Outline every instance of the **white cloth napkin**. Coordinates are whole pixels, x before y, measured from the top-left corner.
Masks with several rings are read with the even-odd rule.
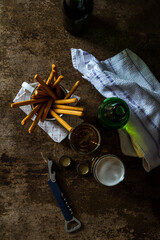
[[[105,98],[118,97],[126,101],[129,106],[131,114],[129,121],[123,129],[118,130],[120,138],[122,152],[127,155],[132,156],[137,156],[143,159],[143,167],[148,172],[159,165],[160,165],[160,96],[160,84],[140,57],[128,49],[124,50],[115,56],[104,61],[99,61],[92,55],[87,52],[80,49],[73,49],[72,47],[71,51],[73,67],[83,74],[83,78],[87,79]]]
[[[39,120],[38,124],[54,141],[59,143],[60,142],[68,135],[68,131],[63,127],[55,120],[50,120],[42,122],[40,121]],[[18,102],[26,100],[29,100],[31,97],[32,92],[33,94],[34,88],[39,84],[35,83],[29,84],[25,82],[23,82],[21,88],[13,101],[14,102]],[[64,115],[63,114],[63,119],[70,125],[73,127],[74,127],[83,122],[83,120],[76,116]],[[28,115],[32,109],[31,110],[31,105],[27,105],[25,106],[21,106],[20,109],[26,113]],[[81,98],[75,95],[72,95],[71,98],[72,98],[76,97],[79,101],[80,99]],[[32,119],[33,121],[35,118],[35,114]]]

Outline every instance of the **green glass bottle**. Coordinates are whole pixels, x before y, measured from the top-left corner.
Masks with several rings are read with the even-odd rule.
[[[113,97],[111,98],[105,99],[103,103],[99,106],[98,111],[98,118],[101,125],[108,128],[113,129],[118,129],[123,127],[128,122],[130,114],[130,111],[128,106],[126,102],[119,98]]]

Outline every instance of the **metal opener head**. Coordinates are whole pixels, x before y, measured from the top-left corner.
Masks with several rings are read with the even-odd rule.
[[[73,218],[71,220],[67,221],[65,219],[65,230],[69,233],[73,232],[77,230],[81,227],[81,223],[78,219],[73,216]],[[72,227],[70,227],[70,224],[75,222],[76,226]]]
[[[55,171],[52,170],[52,164],[53,164],[52,160],[51,160],[47,157],[46,157],[48,164],[49,176],[52,182],[55,182],[56,180],[55,175],[56,175]]]

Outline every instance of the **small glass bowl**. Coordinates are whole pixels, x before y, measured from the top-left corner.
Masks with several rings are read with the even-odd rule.
[[[99,132],[97,128],[91,124],[87,123],[82,123],[75,128],[69,133],[68,137],[70,144],[71,148],[77,152],[81,154],[88,154],[92,153],[97,150],[100,145],[101,141],[101,137]]]

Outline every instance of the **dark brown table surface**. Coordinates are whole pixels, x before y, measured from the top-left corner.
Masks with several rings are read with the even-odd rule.
[[[82,120],[96,123],[97,117],[97,108],[104,99],[81,75],[81,74],[72,67],[70,48],[80,48],[89,52],[101,60],[111,57],[127,47],[141,57],[147,64],[156,77],[160,81],[160,5],[159,1],[153,0],[118,1],[104,0],[95,1],[91,25],[87,32],[78,37],[73,36],[64,30],[62,23],[62,16],[60,8],[60,1],[56,0],[20,0],[16,1],[10,0],[1,1],[1,50],[0,111],[1,121],[0,136],[1,140],[0,147],[0,154],[1,158],[0,169],[0,240],[60,240],[64,239],[109,240],[160,240],[160,170],[159,167],[147,174],[142,166],[142,160],[125,156],[121,153],[118,132],[101,129],[103,146],[107,152],[117,155],[124,163],[126,169],[125,180],[115,187],[105,187],[97,183],[92,176],[84,178],[78,175],[75,170],[68,170],[58,169],[57,177],[75,215],[82,223],[82,229],[72,234],[66,233],[64,229],[64,219],[47,183],[48,177],[47,165],[41,157],[41,152],[57,162],[60,156],[67,154],[77,161],[85,159],[90,161],[91,157],[82,157],[70,149],[67,137],[62,143],[56,143],[38,126],[33,134],[28,134],[28,124],[22,127],[20,122],[26,116],[19,108],[11,110],[10,105],[20,88],[23,81],[32,82],[36,73],[44,78],[48,78],[53,62],[57,65],[58,73],[64,75],[65,79],[63,84],[68,90],[78,80],[82,81],[76,92],[81,98],[79,105],[85,106],[87,110]]]

